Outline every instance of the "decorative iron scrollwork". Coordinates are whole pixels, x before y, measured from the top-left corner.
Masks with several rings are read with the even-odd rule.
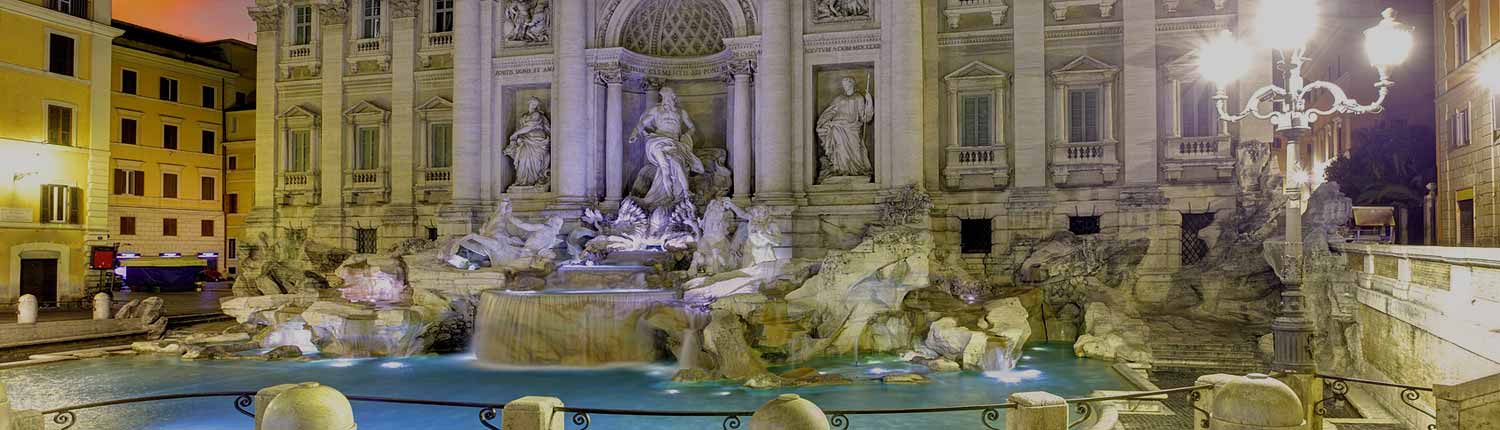
[[[479,417],[481,425],[490,430],[500,430],[500,428],[493,424],[492,420],[498,418],[500,414],[495,407],[488,407],[480,410]]]
[[[254,401],[254,397],[247,394],[243,394],[236,397],[234,401],[234,408],[240,413],[248,417],[254,418],[255,416],[252,408]]]
[[[722,430],[735,430],[741,428],[741,419],[737,416],[730,416],[726,417],[722,424]]]
[[[1320,416],[1327,416],[1327,410],[1324,404],[1329,400],[1335,400],[1341,402],[1347,402],[1346,396],[1349,391],[1346,381],[1339,379],[1324,378],[1323,381],[1325,388],[1331,395],[1314,403],[1314,414]],[[1403,391],[1403,399],[1405,395]]]
[[[847,417],[843,414],[836,414],[830,417],[830,425],[831,429],[836,430],[847,430],[849,427],[849,421]]]
[[[1210,423],[1211,414],[1210,412],[1198,406],[1198,404],[1202,397],[1202,391],[1191,391],[1188,395],[1189,404],[1192,409],[1204,415],[1204,419],[1200,422],[1201,428],[1206,429],[1210,427],[1211,421]]]
[[[1093,412],[1093,408],[1090,403],[1078,403],[1075,408],[1076,412],[1080,415],[1079,418],[1069,423],[1067,428],[1073,428],[1081,424],[1089,419]]]
[[[987,428],[993,430],[1003,430],[1003,424],[1001,424],[1002,414],[998,408],[987,408],[982,410],[982,424]]]
[[[55,424],[62,425],[61,430],[69,430],[76,422],[76,416],[74,412],[70,411],[62,411],[53,416],[52,421]]]
[[[576,430],[586,430],[590,427],[591,423],[591,418],[587,413],[581,412],[575,412],[571,418],[572,423],[581,426]]]

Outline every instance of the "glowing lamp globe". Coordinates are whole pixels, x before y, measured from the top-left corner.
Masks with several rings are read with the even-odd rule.
[[[1256,39],[1259,45],[1264,48],[1290,50],[1303,48],[1312,38],[1318,26],[1318,0],[1263,0],[1255,18]]]
[[[1387,8],[1382,12],[1383,18],[1379,24],[1365,31],[1365,48],[1371,64],[1378,67],[1399,65],[1406,59],[1413,47],[1413,38],[1410,28],[1396,20],[1396,14],[1393,9]]]
[[[1217,36],[1199,50],[1199,66],[1202,76],[1221,86],[1229,84],[1237,78],[1248,69],[1251,54],[1250,49],[1241,42],[1235,39],[1230,31],[1224,30]]]

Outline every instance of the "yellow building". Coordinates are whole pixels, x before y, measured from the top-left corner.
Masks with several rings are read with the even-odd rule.
[[[0,155],[0,307],[13,307],[21,294],[34,294],[44,306],[81,304],[87,288],[87,256],[90,245],[108,244],[109,128],[110,42],[122,32],[110,26],[111,4],[110,0],[78,1],[54,0],[0,0],[0,79]]]
[[[209,259],[209,266],[221,269],[227,243],[224,194],[226,154],[222,144],[226,134],[226,105],[246,102],[254,81],[241,76],[230,61],[228,50],[244,44],[237,42],[197,42],[116,20],[114,25],[126,32],[114,41],[113,105],[111,111],[112,146],[109,227],[122,253],[134,253],[146,256],[174,256]]]
[[[255,137],[255,110],[253,105],[232,106],[226,113],[227,123],[227,132],[224,144],[226,154],[225,169],[226,182],[225,186],[226,242],[224,265],[227,269],[226,274],[235,276],[238,256],[237,244],[244,239],[246,219],[253,205],[254,199]]]

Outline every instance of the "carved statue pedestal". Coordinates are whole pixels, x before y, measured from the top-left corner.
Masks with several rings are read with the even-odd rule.
[[[824,185],[847,184],[866,184],[872,182],[872,178],[868,176],[832,176],[821,179],[820,184]]]
[[[542,194],[548,192],[548,185],[521,186],[513,185],[507,188],[507,193],[516,194]]]

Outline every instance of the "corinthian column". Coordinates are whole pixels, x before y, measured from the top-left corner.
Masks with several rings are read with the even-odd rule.
[[[617,68],[608,68],[598,71],[598,80],[606,86],[606,123],[605,136],[606,144],[605,153],[606,205],[613,208],[620,203],[623,197],[623,129],[622,124],[623,104],[623,77],[621,71]]]
[[[755,199],[763,201],[783,201],[791,197],[793,127],[791,115],[794,110],[792,104],[792,37],[791,2],[787,0],[761,0],[761,48],[756,79],[759,84],[755,86],[757,127],[754,132],[759,141],[755,148]]]
[[[553,130],[552,156],[553,170],[551,177],[559,204],[580,204],[587,200],[588,159],[589,131],[588,99],[592,84],[589,78],[585,55],[587,27],[587,1],[562,1],[553,3],[558,24],[553,32],[556,57],[556,77],[553,82],[556,87],[556,98],[552,108],[554,125]]]
[[[754,72],[754,63],[750,61],[733,63],[729,71],[732,82],[732,112],[730,154],[730,161],[733,178],[732,196],[736,199],[747,200],[751,193],[752,164],[751,159],[752,155],[750,118],[751,78]]]

